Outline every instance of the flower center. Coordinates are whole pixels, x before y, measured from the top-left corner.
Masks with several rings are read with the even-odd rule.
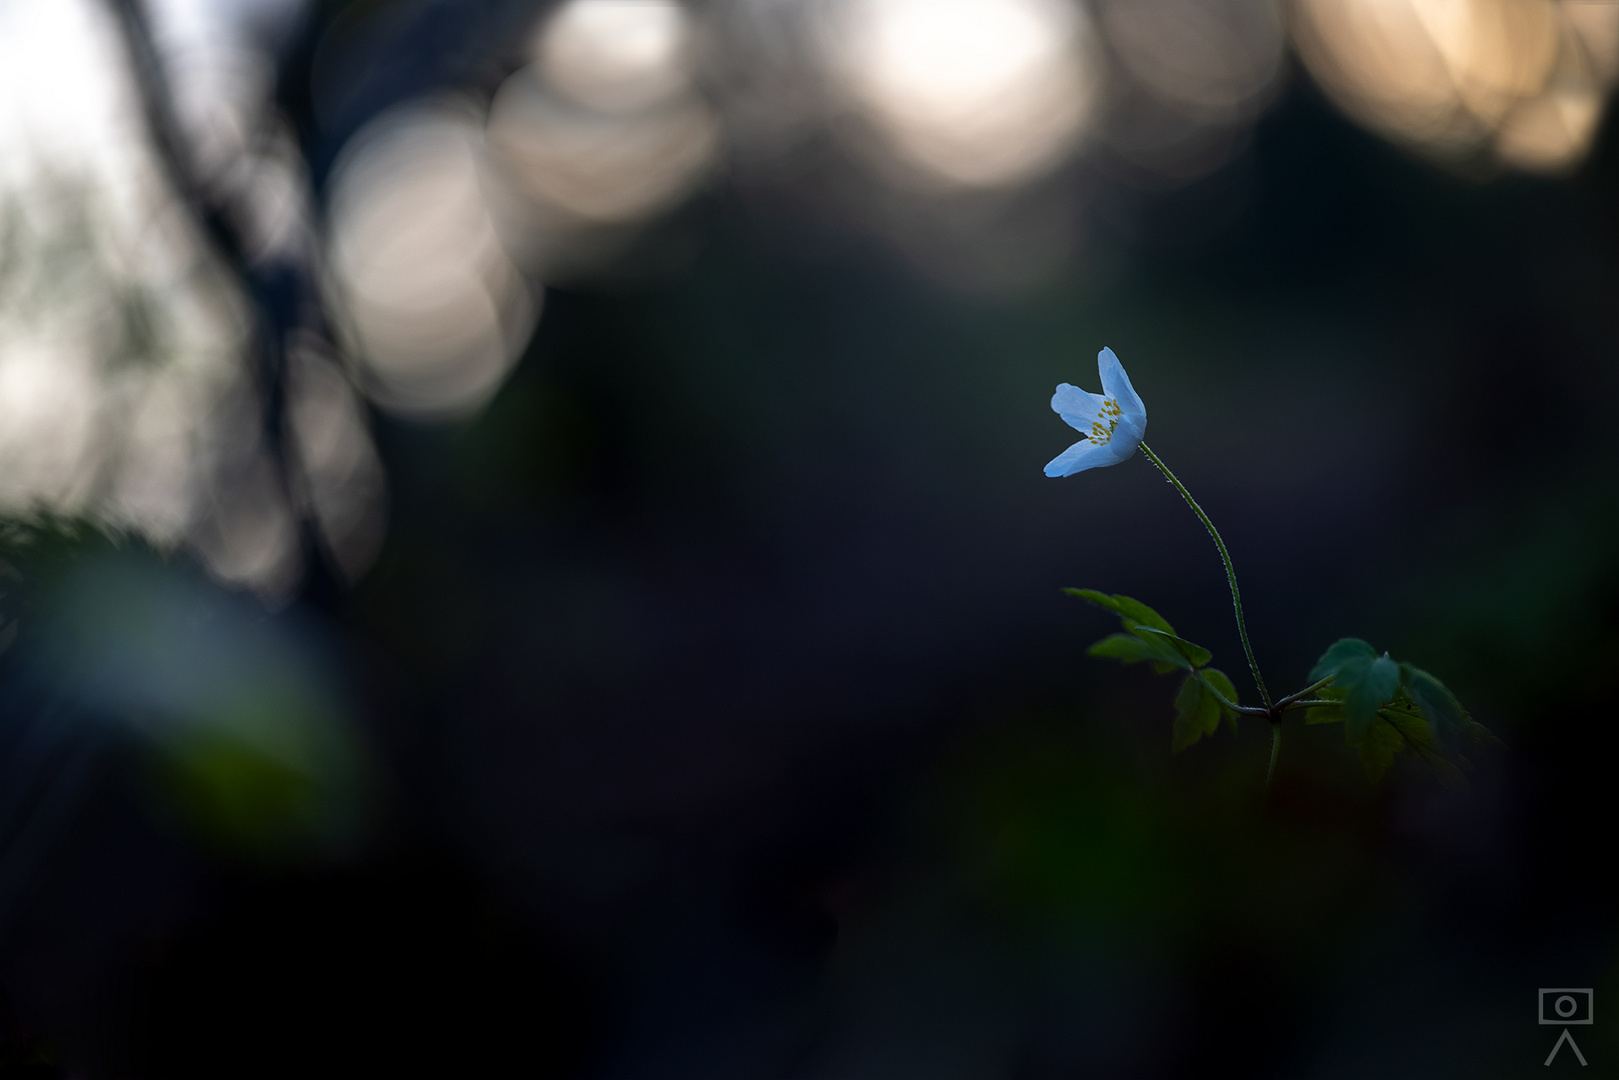
[[[1088,438],[1099,445],[1108,443],[1122,416],[1122,410],[1115,399],[1105,399],[1097,418],[1093,421]]]

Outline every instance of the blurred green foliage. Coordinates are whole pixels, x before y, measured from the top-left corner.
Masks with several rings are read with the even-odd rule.
[[[214,847],[251,860],[299,858],[351,842],[363,822],[367,766],[334,671],[314,653],[318,641],[290,617],[268,615],[252,600],[212,585],[184,560],[166,558],[137,541],[77,521],[41,518],[6,524],[0,547],[12,583],[4,600],[7,614],[19,628],[18,649],[48,685],[35,704],[64,699],[79,730],[109,732],[143,761],[154,812]],[[4,722],[17,725],[48,722],[33,715],[11,715]]]

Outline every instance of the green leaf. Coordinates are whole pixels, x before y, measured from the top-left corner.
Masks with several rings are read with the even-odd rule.
[[[1442,747],[1450,754],[1455,754],[1468,734],[1469,716],[1451,691],[1436,677],[1411,665],[1401,663],[1402,687],[1418,708]]]
[[[1150,643],[1133,634],[1114,633],[1090,646],[1087,650],[1087,655],[1097,658],[1115,659],[1127,664],[1146,661],[1163,662],[1160,650],[1154,643]]]
[[[1358,638],[1344,638],[1336,642],[1326,650],[1308,677],[1308,681],[1313,683],[1336,673],[1347,661],[1363,659],[1369,663],[1376,657],[1375,649],[1368,643]]]
[[[1358,740],[1361,761],[1369,779],[1374,783],[1380,780],[1398,752],[1404,749],[1405,741],[1397,730],[1385,720],[1375,717],[1366,726]]]
[[[1158,635],[1148,635],[1126,633],[1112,635],[1094,644],[1087,652],[1094,657],[1118,659],[1122,662],[1150,661],[1155,671],[1160,674],[1189,667],[1187,662],[1169,641]]]
[[[1371,722],[1379,707],[1391,701],[1399,688],[1400,672],[1398,665],[1385,654],[1369,663],[1364,675],[1345,687],[1344,709],[1348,728],[1363,732]]]
[[[1178,752],[1194,744],[1205,734],[1213,734],[1218,728],[1221,710],[1217,700],[1197,674],[1189,674],[1182,684],[1175,700],[1176,715],[1172,738],[1172,751]]]
[[[1133,633],[1147,641],[1160,639],[1169,645],[1175,653],[1186,660],[1192,668],[1200,668],[1210,661],[1212,654],[1206,649],[1175,635],[1171,632],[1166,632],[1151,626],[1138,625],[1133,627],[1126,626]]]
[[[1228,676],[1218,669],[1204,668],[1201,673],[1227,700],[1234,704],[1240,704],[1240,699],[1236,690]]]
[[[1314,706],[1305,711],[1305,724],[1312,725],[1341,722],[1345,719],[1341,707],[1334,705],[1329,706]]]
[[[1145,625],[1169,634],[1174,634],[1174,628],[1153,609],[1133,598],[1119,594],[1111,595],[1088,589],[1064,588],[1063,592],[1080,598],[1118,614],[1129,629],[1133,625]]]
[[[1135,659],[1126,659],[1126,651],[1130,657],[1150,660],[1155,671],[1161,675],[1177,669],[1188,669],[1192,666],[1181,650],[1169,639],[1173,637],[1173,629],[1163,617],[1146,605],[1128,596],[1107,594],[1087,589],[1065,588],[1064,593],[1078,597],[1119,615],[1123,630],[1148,644],[1153,653],[1145,657],[1128,645],[1116,644],[1107,646],[1107,650],[1092,655],[1116,658],[1128,663]]]
[[[1422,758],[1448,786],[1462,790],[1467,788],[1466,780],[1459,768],[1446,757],[1428,722],[1415,707],[1406,703],[1398,702],[1378,711],[1379,723],[1386,723],[1395,729],[1404,740],[1406,751]]]
[[[1230,679],[1219,669],[1203,668],[1200,674],[1233,704],[1240,704],[1240,699]],[[1233,734],[1237,734],[1236,721],[1237,714],[1216,702],[1218,708],[1228,719]],[[1207,733],[1211,735],[1215,732],[1211,729]]]
[[[1360,744],[1379,707],[1392,700],[1400,686],[1401,668],[1386,655],[1379,657],[1369,644],[1359,639],[1345,638],[1330,646],[1309,676],[1312,681],[1331,676],[1332,697],[1342,699],[1341,711],[1346,724],[1346,736],[1355,746]]]

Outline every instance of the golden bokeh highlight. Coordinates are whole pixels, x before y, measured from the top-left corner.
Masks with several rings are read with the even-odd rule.
[[[1099,5],[1100,21],[1115,55],[1131,78],[1163,100],[1211,120],[1226,121],[1253,115],[1266,101],[1280,77],[1287,42],[1280,13],[1271,0],[1103,0]]]
[[[829,13],[823,35],[828,67],[853,113],[863,120],[873,135],[863,144],[911,169],[918,179],[945,185],[988,188],[1020,185],[1053,169],[1073,151],[1095,114],[1101,83],[1092,25],[1084,9],[1063,0],[845,0]]]
[[[1619,7],[1547,0],[1297,0],[1298,51],[1314,77],[1345,111],[1370,127],[1401,142],[1444,156],[1462,157],[1488,151],[1497,160],[1528,171],[1557,172],[1576,164],[1588,149],[1612,82],[1619,40]]]
[[[612,259],[640,225],[688,198],[718,159],[722,143],[720,118],[694,85],[695,26],[685,7],[673,0],[570,0],[542,22],[531,45],[531,61],[508,77],[493,96],[487,124],[491,205],[507,248],[525,269],[549,281],[593,270]]]

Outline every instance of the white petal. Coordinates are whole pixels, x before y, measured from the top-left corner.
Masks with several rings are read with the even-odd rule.
[[[1077,430],[1088,433],[1092,424],[1100,416],[1105,399],[1101,395],[1092,394],[1068,383],[1058,385],[1051,401],[1051,406],[1069,425]]]
[[[1147,422],[1145,415],[1135,416],[1125,412],[1113,434],[1112,441],[1128,447],[1127,456],[1134,451],[1144,438]]]
[[[1105,443],[1098,443],[1085,438],[1075,443],[1045,466],[1045,474],[1049,477],[1069,476],[1088,469],[1115,464],[1129,456],[1135,449],[1134,442],[1121,449],[1116,440]]]
[[[1139,395],[1135,392],[1121,363],[1110,348],[1103,348],[1098,355],[1099,373],[1105,395],[1117,401],[1125,417],[1134,417],[1140,420],[1143,434],[1145,427],[1146,409]]]

